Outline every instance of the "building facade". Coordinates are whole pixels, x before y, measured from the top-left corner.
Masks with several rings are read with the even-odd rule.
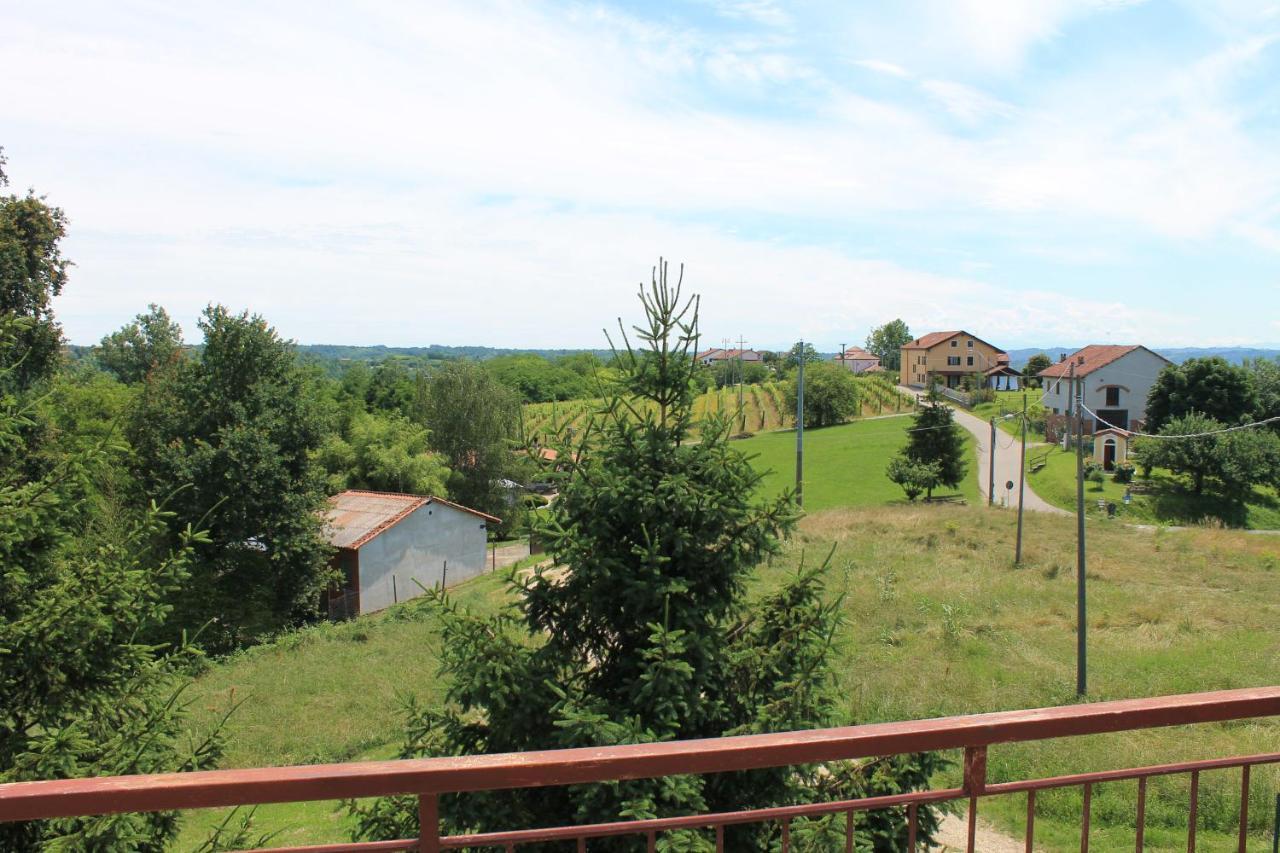
[[[501,519],[435,497],[349,490],[331,498],[326,518],[330,544],[338,549],[333,563],[343,573],[344,583],[328,593],[330,614],[340,618],[379,611],[393,604],[420,595],[426,589],[442,585],[451,586],[485,571],[488,529]]]
[[[1108,426],[1124,430],[1139,430],[1145,421],[1147,398],[1160,372],[1172,362],[1142,345],[1089,345],[1069,355],[1063,355],[1057,363],[1038,373],[1044,388],[1043,404],[1046,410],[1046,428],[1050,440],[1056,440],[1065,428],[1065,421],[1072,416],[1076,390],[1080,391],[1083,408],[1082,430],[1087,434]],[[1104,423],[1095,423],[1100,418]]]
[[[836,362],[851,372],[857,374],[876,371],[881,368],[880,358],[861,348],[853,347],[846,350],[835,358]]]
[[[900,385],[920,388],[927,387],[933,377],[951,389],[963,386],[966,376],[973,376],[975,385],[986,385],[987,373],[1008,360],[1006,352],[965,331],[961,330],[930,333],[908,343],[901,348]]]

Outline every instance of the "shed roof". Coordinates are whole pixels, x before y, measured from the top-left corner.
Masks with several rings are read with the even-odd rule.
[[[330,544],[339,548],[356,549],[404,519],[415,510],[429,503],[438,503],[470,513],[493,523],[500,523],[500,519],[484,513],[437,497],[356,490],[348,490],[330,498],[326,518]]]
[[[1075,364],[1075,377],[1083,376],[1103,367],[1134,351],[1142,349],[1169,363],[1168,359],[1140,345],[1089,345],[1072,354],[1067,358],[1041,371],[1038,376],[1056,378],[1070,376],[1071,363]]]

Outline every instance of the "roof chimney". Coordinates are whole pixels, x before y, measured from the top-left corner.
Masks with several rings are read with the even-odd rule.
[[[1084,364],[1086,360],[1085,356],[1081,355],[1077,357],[1077,363],[1082,365]]]
[[[1060,353],[1059,362],[1061,363],[1066,361],[1068,356],[1067,353]]]

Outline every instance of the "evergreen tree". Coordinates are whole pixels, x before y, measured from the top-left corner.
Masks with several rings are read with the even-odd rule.
[[[933,489],[938,486],[958,487],[967,473],[968,464],[964,440],[959,427],[955,424],[951,408],[936,399],[931,398],[923,404],[915,416],[907,445],[902,452],[905,457],[913,462],[936,466],[938,479],[929,482],[926,488],[926,500],[931,499]]]
[[[222,649],[237,645],[252,633],[315,616],[321,594],[333,575],[328,563],[330,549],[323,537],[321,512],[325,505],[324,472],[314,458],[324,438],[316,394],[299,367],[292,348],[261,317],[230,314],[224,307],[210,306],[200,322],[205,344],[200,358],[180,361],[174,369],[151,374],[132,419],[129,435],[135,448],[135,476],[147,494],[165,495],[176,516],[174,535],[190,523],[207,528],[210,539],[195,548],[191,577],[176,600],[175,622],[179,627],[195,629],[210,623],[203,634],[207,646]]]
[[[802,570],[774,593],[750,602],[745,589],[756,564],[779,551],[780,540],[794,525],[797,512],[789,496],[759,503],[753,496],[762,477],[729,441],[730,420],[720,415],[700,425],[699,441],[692,441],[697,305],[668,284],[665,264],[649,290],[640,291],[648,322],[635,330],[644,347],[637,353],[625,335],[619,359],[621,389],[572,440],[560,443],[559,497],[538,527],[555,567],[512,579],[515,610],[490,619],[457,609],[443,591],[428,597],[443,618],[442,673],[449,679],[448,706],[441,710],[412,706],[403,756],[471,754],[661,741],[809,728],[836,723],[835,697],[827,662],[841,601],[825,592],[822,568]],[[846,761],[811,767],[446,796],[441,800],[445,826],[451,832],[582,823],[778,805],[902,790],[923,784],[937,763],[931,756],[907,756],[876,763],[874,772]],[[357,810],[359,838],[402,837],[417,831],[413,800],[391,798]],[[904,835],[901,814],[875,812],[859,829],[862,844],[878,850],[900,849]],[[843,836],[843,818],[796,822],[792,837],[821,850]],[[728,849],[765,850],[778,841],[776,824],[731,828]],[[674,832],[663,837],[664,849],[707,850],[707,835]],[[645,841],[625,838],[592,842],[593,849],[640,850]]]

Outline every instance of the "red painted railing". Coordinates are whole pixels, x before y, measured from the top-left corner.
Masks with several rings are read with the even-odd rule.
[[[513,849],[522,844],[559,840],[575,843],[584,852],[589,839],[625,835],[645,838],[652,851],[661,832],[695,828],[713,831],[722,851],[725,826],[772,821],[781,827],[783,851],[788,850],[791,820],[835,814],[846,814],[846,850],[852,851],[855,813],[896,807],[907,811],[909,849],[914,851],[919,805],[968,799],[968,850],[973,851],[979,797],[1025,792],[1027,796],[1026,850],[1032,850],[1036,791],[1075,786],[1083,789],[1081,850],[1088,851],[1091,795],[1094,784],[1127,780],[1137,782],[1136,849],[1143,850],[1146,780],[1168,774],[1190,774],[1188,849],[1195,851],[1199,778],[1205,770],[1241,768],[1239,851],[1245,851],[1250,767],[1280,762],[1280,752],[993,784],[986,780],[986,750],[989,745],[1280,715],[1280,686],[819,730],[703,740],[465,757],[28,782],[0,785],[0,822],[103,814],[417,794],[422,835],[416,839],[287,848],[296,851],[367,853],[371,851],[435,851],[480,847]],[[587,783],[670,775],[722,772],[960,748],[964,753],[963,787],[857,800],[647,820],[445,837],[439,834],[438,797],[446,793]]]

